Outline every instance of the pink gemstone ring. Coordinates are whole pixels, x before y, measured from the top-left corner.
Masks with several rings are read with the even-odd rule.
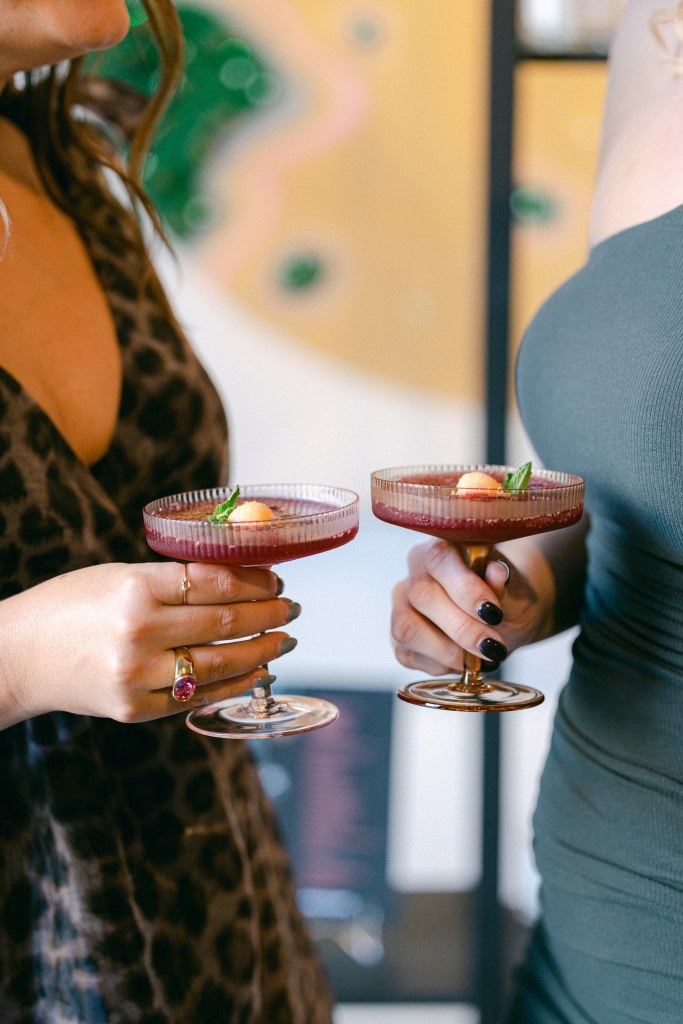
[[[189,650],[185,647],[178,647],[173,650],[176,657],[175,668],[175,676],[172,688],[172,698],[179,702],[186,702],[194,695],[197,686],[195,666]]]

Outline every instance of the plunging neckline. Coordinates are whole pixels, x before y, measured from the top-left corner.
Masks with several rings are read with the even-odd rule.
[[[93,275],[86,283],[99,290],[93,314],[103,318],[103,328],[107,333],[104,362],[97,357],[97,365],[107,367],[110,361],[114,379],[119,385],[116,395],[109,393],[106,405],[111,404],[109,412],[113,414],[106,433],[89,431],[90,416],[87,409],[84,421],[76,423],[73,443],[67,437],[62,426],[69,426],[69,418],[63,416],[63,411],[69,409],[69,395],[51,402],[51,388],[43,389],[40,379],[32,380],[30,371],[26,380],[21,364],[11,368],[0,361],[0,368],[47,424],[75,459],[87,469],[97,466],[110,452],[121,416],[124,375],[125,370],[119,322],[113,297],[103,281],[96,246],[108,249],[106,237],[90,238],[87,231],[71,218],[59,211],[65,220],[64,231],[72,231],[72,239],[65,238],[65,243],[73,253],[84,273]],[[23,210],[25,204],[39,200],[53,206],[41,185],[32,161],[25,174],[15,175],[3,171],[3,177],[17,189],[17,210]],[[30,145],[21,127],[9,118],[4,118],[25,144],[31,161]],[[88,442],[90,436],[99,442],[88,451]],[[58,228],[48,220],[48,229],[54,233]],[[60,353],[55,351],[56,366],[60,366]],[[75,446],[78,441],[84,455],[79,454]],[[30,223],[23,214],[18,218]],[[73,365],[78,365],[78,351]],[[28,172],[37,177],[34,182]],[[12,245],[11,234],[8,245]],[[88,317],[82,322],[87,325]],[[96,456],[90,461],[89,455]]]
[[[103,282],[98,257],[93,251],[92,245],[84,234],[80,232],[82,243],[104,297],[112,322],[120,367],[120,386],[113,428],[106,447],[100,456],[94,462],[86,462],[77,452],[49,412],[24,384],[8,369],[0,364],[0,372],[21,396],[25,404],[34,410],[72,460],[93,476],[101,465],[105,463],[116,441],[122,418],[122,409],[126,371],[124,345],[122,343],[122,329],[114,296]],[[101,244],[107,245],[100,239]]]

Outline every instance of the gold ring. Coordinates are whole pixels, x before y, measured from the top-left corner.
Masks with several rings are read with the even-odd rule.
[[[187,647],[179,647],[174,649],[175,659],[175,676],[172,688],[172,698],[179,702],[187,702],[194,694],[197,688],[196,671],[192,657]]]
[[[191,586],[191,583],[188,577],[188,572],[187,563],[184,566],[184,576],[181,585],[183,596],[183,605],[187,605],[187,593]]]

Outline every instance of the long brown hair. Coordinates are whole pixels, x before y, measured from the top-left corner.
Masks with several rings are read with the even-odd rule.
[[[147,99],[122,88],[116,94],[97,77],[96,68],[83,56],[66,65],[29,72],[8,84],[0,96],[0,112],[12,118],[28,137],[38,172],[51,199],[84,230],[102,225],[101,214],[95,221],[95,212],[103,207],[114,215],[107,218],[108,231],[125,233],[128,243],[133,242],[145,265],[150,269],[139,216],[143,211],[163,236],[157,215],[142,185],[145,158],[158,122],[180,79],[183,61],[182,29],[172,0],[144,0],[149,24],[134,31],[151,31],[158,50],[160,67],[159,84],[153,95]],[[130,199],[130,207],[116,199],[106,179],[105,170],[115,173]]]

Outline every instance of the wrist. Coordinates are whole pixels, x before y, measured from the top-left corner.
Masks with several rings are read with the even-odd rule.
[[[33,707],[31,701],[31,695],[35,693],[28,680],[27,652],[32,649],[29,636],[30,630],[23,607],[23,594],[0,601],[0,635],[3,639],[0,649],[0,676],[3,682],[0,692],[0,730],[8,728],[47,710],[37,706]]]

